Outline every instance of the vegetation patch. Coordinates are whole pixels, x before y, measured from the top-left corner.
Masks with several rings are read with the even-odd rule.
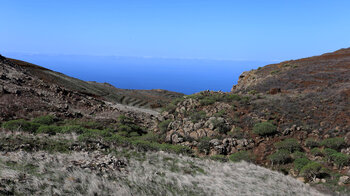
[[[47,116],[41,116],[33,119],[32,122],[44,125],[52,125],[54,122],[54,117],[50,115],[45,115]]]
[[[229,160],[233,162],[238,162],[243,161],[250,162],[254,162],[255,160],[254,156],[250,153],[252,152],[246,151],[241,151],[234,153],[229,156]]]
[[[320,146],[320,142],[313,138],[308,138],[307,140],[306,138],[305,145],[305,146],[311,149],[312,148],[319,147]]]
[[[279,150],[269,156],[268,155],[268,159],[271,161],[272,164],[284,164],[290,161],[290,151],[284,149],[280,149],[282,150]]]
[[[52,125],[43,125],[39,127],[37,131],[37,133],[43,133],[51,135],[55,135],[56,133],[60,133],[62,129],[63,128],[58,126]]]
[[[301,149],[301,147],[297,140],[293,138],[288,138],[290,139],[287,139],[283,141],[281,141],[275,144],[275,147],[278,149],[285,150],[289,150],[287,151],[292,152],[297,151]]]
[[[2,126],[5,129],[13,131],[23,131],[33,133],[35,133],[40,126],[40,124],[26,121],[22,119],[18,119],[20,120],[13,120],[6,122],[3,123]]]
[[[173,121],[170,119],[166,120],[165,120],[159,123],[158,126],[159,130],[163,133],[165,133],[167,131],[168,125]]]
[[[277,131],[277,127],[271,123],[269,122],[263,122],[256,124],[253,128],[253,132],[258,135],[263,136],[267,136],[275,134]]]
[[[338,150],[342,147],[346,145],[345,144],[344,138],[338,137],[334,138],[330,138],[326,139],[321,142],[321,145],[326,147],[329,148],[333,149]]]
[[[205,118],[206,118],[206,112],[204,111],[200,111],[196,112],[197,111],[193,112],[190,114],[190,118],[193,123],[196,123]]]
[[[302,168],[311,162],[309,159],[305,158],[298,158],[296,159],[295,159],[293,163],[294,167],[295,170],[299,172],[303,169]]]

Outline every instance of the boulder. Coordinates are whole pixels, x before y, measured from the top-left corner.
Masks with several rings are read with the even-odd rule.
[[[339,179],[338,184],[341,185],[349,184],[350,182],[350,177],[348,176],[341,176]]]

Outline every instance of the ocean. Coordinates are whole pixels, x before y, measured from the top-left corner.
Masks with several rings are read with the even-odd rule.
[[[179,92],[186,94],[191,94],[205,90],[219,90],[227,92],[231,89],[232,85],[237,83],[238,78],[241,73],[253,69],[257,69],[258,67],[273,63],[272,61],[247,61],[190,59],[151,58],[141,57],[96,56],[80,55],[49,55],[8,53],[10,54],[2,54],[7,57],[27,61],[61,73],[87,81],[106,82],[111,84],[118,88],[131,89],[164,89]]]

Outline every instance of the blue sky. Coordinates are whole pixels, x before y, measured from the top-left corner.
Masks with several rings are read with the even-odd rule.
[[[219,0],[132,0],[116,1],[76,0],[59,0],[55,1],[41,0],[1,0],[0,53],[14,52],[48,54],[74,54],[97,55],[138,56],[173,58],[193,58],[270,61],[275,60],[285,60],[316,55],[346,47],[350,47],[350,1],[296,0],[278,0],[274,1],[262,0],[229,1]]]

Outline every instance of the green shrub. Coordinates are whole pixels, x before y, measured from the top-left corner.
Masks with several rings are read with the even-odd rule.
[[[333,161],[340,169],[343,166],[348,164],[349,162],[349,155],[342,153],[338,152],[331,155],[332,162]]]
[[[299,159],[295,159],[294,163],[293,161],[294,167],[294,169],[299,172],[300,172],[302,168],[311,162],[309,159],[305,158],[297,158]]]
[[[225,110],[221,110],[213,115],[216,117],[223,117],[226,113],[226,111]]]
[[[278,149],[284,149],[290,151],[288,152],[293,152],[301,149],[300,145],[297,140],[293,138],[288,138],[290,139],[286,139],[286,140],[275,143],[275,147]]]
[[[20,120],[13,120],[6,122],[3,123],[2,126],[5,130],[6,129],[13,131],[23,131],[33,133],[35,133],[37,130],[39,126],[40,128],[40,124],[26,121],[22,119],[18,119]]]
[[[104,139],[111,141],[111,138],[114,136],[120,138],[121,136],[116,135],[118,134],[112,134],[114,133],[109,130],[105,130],[93,129],[87,129],[83,134],[79,135],[78,139],[81,141],[93,140],[97,140]]]
[[[45,115],[47,116],[41,116],[33,119],[32,122],[41,124],[46,125],[50,125],[54,123],[54,117],[50,115]]]
[[[163,121],[158,124],[158,127],[161,132],[164,133],[167,131],[168,125],[173,121],[170,119]]]
[[[314,179],[322,173],[322,170],[323,168],[321,164],[317,162],[311,162],[309,163],[302,168],[300,173],[305,177],[309,179],[313,178]]]
[[[307,158],[306,154],[302,152],[298,151],[297,151],[292,154],[291,155],[293,159],[306,158]]]
[[[184,101],[184,99],[182,96],[181,98],[177,98],[175,99],[164,107],[163,109],[162,107],[162,111],[167,111],[171,113],[175,111],[177,107],[177,104]]]
[[[146,132],[144,131],[138,126],[134,124],[122,124],[120,125],[119,126],[117,130],[122,133],[126,133],[126,135],[124,136],[131,137],[138,135],[140,136]]]
[[[206,97],[200,100],[200,104],[204,106],[209,105],[210,105],[214,104],[217,100],[214,98],[210,97]]]
[[[327,148],[331,148],[337,150],[338,150],[345,145],[345,143],[344,138],[336,137],[338,138],[330,138],[326,139],[321,142],[321,145],[327,147]]]
[[[229,130],[230,128],[228,127],[224,121],[221,121],[216,118],[212,120],[211,121],[212,125],[213,124],[215,130],[222,134],[226,134]]]
[[[280,72],[280,70],[274,70],[270,72],[272,75],[276,74]]]
[[[160,144],[160,143],[146,141],[144,140],[133,140],[129,142],[132,144],[132,145],[140,150],[149,151],[147,150],[156,151],[160,151],[160,150],[173,153],[180,154],[191,154],[192,152],[192,151],[189,147],[185,146],[168,144],[164,143]]]
[[[167,104],[162,110],[162,111],[166,111],[172,113],[176,110],[177,106],[171,103]]]
[[[254,162],[254,157],[250,152],[246,151],[241,151],[234,153],[229,156],[229,160],[233,162],[238,162],[243,161],[250,162]]]
[[[228,132],[227,134],[232,137],[238,139],[243,139],[247,137],[248,137],[246,132],[243,131],[240,127],[236,127],[233,131]]]
[[[83,127],[79,125],[65,125],[67,126],[63,126],[61,130],[62,133],[70,133],[74,132],[78,134],[81,134],[85,132],[86,130],[87,132],[87,128]]]
[[[333,149],[328,148],[324,148],[322,152],[329,162],[330,161],[333,159],[331,158],[332,154],[338,153],[337,152],[337,151]]]
[[[264,122],[256,124],[253,128],[253,132],[256,134],[260,135],[261,136],[266,136],[274,134],[277,132],[277,127],[269,122]]]
[[[282,149],[280,150],[279,150],[269,156],[268,155],[268,159],[273,163],[271,164],[283,164],[287,163],[290,159],[290,152],[288,150]]]
[[[60,133],[62,129],[62,127],[51,125],[43,125],[39,127],[37,131],[37,133],[45,133],[51,135],[55,135],[56,133]]]
[[[148,133],[138,137],[139,140],[142,140],[151,142],[155,142],[162,143],[160,142],[164,141],[161,136],[162,135],[157,134],[153,132],[148,132]]]
[[[240,101],[241,99],[241,97],[239,95],[235,94],[229,94],[227,95],[226,95],[225,99],[227,102]]]
[[[200,111],[198,112],[194,112],[190,114],[190,118],[193,123],[196,123],[201,120],[205,118],[206,116],[206,112],[204,111]]]
[[[227,160],[226,156],[222,155],[214,155],[209,157],[211,158],[209,159],[222,162],[227,162]]]
[[[317,156],[323,156],[323,154],[321,150],[322,149],[316,148],[312,148],[314,149],[310,149],[312,150],[310,151],[312,155]]]
[[[312,148],[319,147],[319,145],[320,145],[318,141],[312,138],[308,138],[307,140],[306,138],[305,145],[305,146],[311,149]]]
[[[210,138],[206,137],[204,137],[199,140],[198,148],[199,152],[203,153],[208,154],[210,150]]]
[[[124,134],[124,133],[126,134],[124,136],[128,137],[132,137],[138,135],[136,134],[141,135],[147,133],[147,132],[143,130],[140,126],[136,125],[131,119],[123,115],[120,115],[117,120],[118,120],[118,124],[117,131]]]

